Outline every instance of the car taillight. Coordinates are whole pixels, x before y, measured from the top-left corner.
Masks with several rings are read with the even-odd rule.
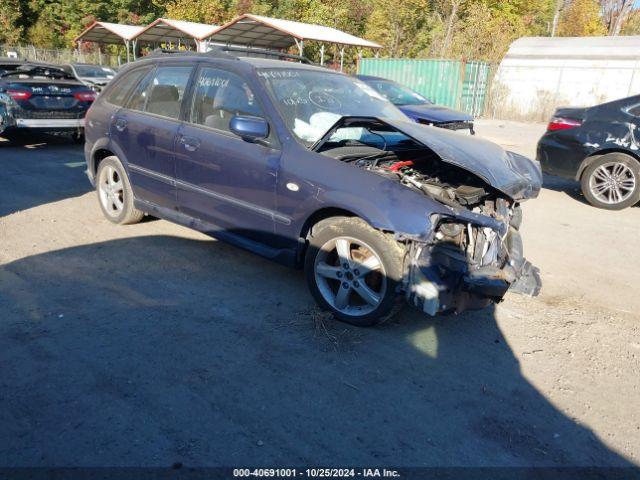
[[[547,131],[551,131],[564,130],[571,129],[576,127],[581,126],[582,122],[580,120],[576,120],[563,117],[553,117],[547,127]]]
[[[80,91],[82,92],[78,92],[74,93],[74,96],[77,100],[89,102],[93,102],[97,97],[96,93],[92,91]]]
[[[25,100],[29,99],[32,95],[32,93],[28,91],[22,90],[18,90],[8,89],[6,92],[12,99],[17,100]]]

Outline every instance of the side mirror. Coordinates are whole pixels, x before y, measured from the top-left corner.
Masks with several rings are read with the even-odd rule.
[[[230,121],[229,125],[230,131],[244,140],[250,142],[254,142],[257,140],[266,138],[269,134],[269,126],[266,120],[260,117],[240,115],[235,115]]]

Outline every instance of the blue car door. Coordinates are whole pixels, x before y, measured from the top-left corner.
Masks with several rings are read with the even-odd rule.
[[[229,121],[236,114],[265,117],[259,102],[246,82],[239,74],[208,66],[202,66],[195,75],[192,99],[186,121],[179,132],[176,148],[176,183],[179,209],[188,215],[214,224],[221,229],[268,244],[274,230],[274,221],[283,221],[275,211],[275,199],[276,177],[281,153],[274,136],[258,143],[247,142],[230,132]]]
[[[181,124],[180,117],[183,99],[193,67],[168,65],[159,67],[149,73],[138,85],[125,106],[113,117],[111,131],[113,140],[125,155],[134,194],[137,199],[167,208],[176,209],[175,168],[175,148],[179,129]]]

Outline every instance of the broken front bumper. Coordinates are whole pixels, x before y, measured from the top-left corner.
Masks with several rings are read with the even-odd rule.
[[[490,229],[476,229],[475,245],[466,251],[451,243],[413,244],[410,250],[406,293],[408,301],[430,315],[447,312],[460,312],[464,310],[483,308],[492,303],[500,301],[508,291],[533,296],[537,295],[541,288],[540,271],[524,258],[520,233],[513,227],[509,227],[506,235],[501,236],[496,232],[481,233]],[[481,234],[486,236],[478,253],[472,250],[478,246]],[[473,240],[473,233],[468,234]]]

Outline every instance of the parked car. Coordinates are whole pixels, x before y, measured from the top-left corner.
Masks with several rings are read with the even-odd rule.
[[[537,156],[545,173],[580,181],[583,194],[589,203],[600,208],[612,210],[620,210],[636,204],[640,201],[640,143],[637,132],[640,127],[640,95],[586,108],[563,108],[557,109],[548,125],[547,130],[538,143]]]
[[[457,131],[467,131],[474,135],[474,119],[471,115],[436,104],[413,90],[394,81],[374,76],[358,75],[357,78],[363,81],[373,88],[399,108],[403,113],[416,122]]]
[[[74,64],[68,64],[61,66],[65,71],[83,83],[98,92],[100,92],[116,74],[115,70],[107,66],[81,63],[76,63]]]
[[[428,314],[483,307],[500,300],[509,289],[536,295],[540,286],[538,272],[522,255],[520,202],[537,196],[542,182],[538,163],[492,143],[411,122],[398,109],[359,80],[323,68],[266,58],[241,58],[218,49],[213,52],[149,56],[122,68],[88,112],[85,150],[87,171],[106,219],[117,224],[135,223],[146,213],[194,228],[285,264],[303,266],[310,291],[321,307],[331,311],[338,319],[358,325],[374,325],[393,314],[402,296]]]
[[[45,67],[48,66],[54,67],[54,65],[40,62],[34,62],[23,59],[15,58],[4,57],[0,57],[0,75],[13,71],[25,65],[36,65]]]
[[[96,93],[57,67],[41,64],[24,63],[14,69],[0,74],[0,134],[8,135],[28,129],[71,132],[76,140],[80,141],[83,137],[84,117],[89,107],[96,97]]]

